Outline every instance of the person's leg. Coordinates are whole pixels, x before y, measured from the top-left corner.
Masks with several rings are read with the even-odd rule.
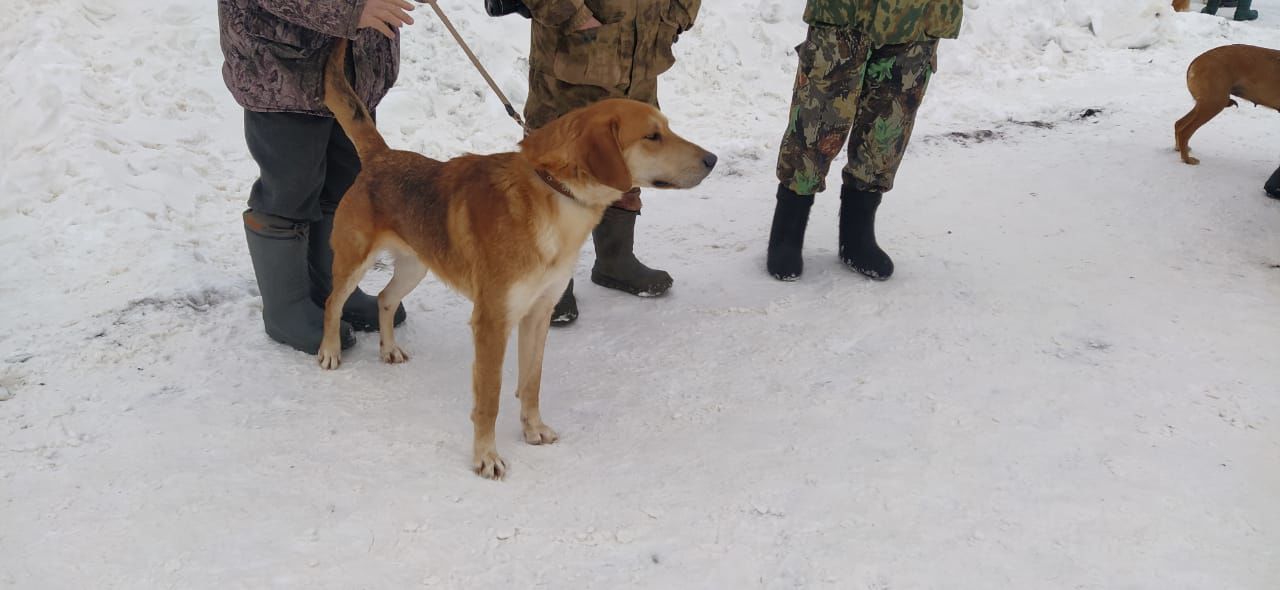
[[[767,256],[767,271],[777,279],[787,281],[798,279],[803,270],[802,247],[813,195],[825,189],[825,179],[833,160],[845,144],[856,111],[869,49],[864,36],[849,27],[810,26],[805,40],[797,49],[799,61],[787,127],[779,151],[777,167],[778,188]]]
[[[308,259],[310,268],[312,300],[322,308],[332,288],[332,275],[333,253],[330,244],[334,215],[342,198],[360,171],[360,160],[355,147],[340,126],[336,124],[331,129],[326,156],[326,176],[320,195],[321,219],[310,224],[309,251]],[[358,331],[375,331],[379,329],[378,297],[365,293],[358,286],[347,300],[343,308],[342,318]],[[401,304],[394,314],[394,325],[398,326],[405,320],[406,314]]]
[[[305,352],[315,354],[322,339],[323,315],[322,308],[312,300],[308,264],[308,247],[311,223],[322,217],[319,201],[326,174],[326,151],[333,121],[322,117],[284,113],[260,113],[245,111],[246,144],[261,172],[252,186],[248,208],[243,215],[247,243],[263,303],[264,328],[271,338]],[[354,343],[349,326],[344,326],[342,342],[346,348]]]
[[[849,161],[843,171],[840,219],[840,257],[847,266],[873,279],[884,280],[891,276],[894,269],[892,261],[877,243],[874,231],[875,216],[883,194],[892,189],[894,178],[910,139],[916,115],[935,67],[937,40],[883,46],[873,50],[868,62],[849,145]]]
[[[598,285],[645,297],[660,296],[670,289],[674,281],[667,272],[651,268],[639,261],[634,253],[635,226],[642,207],[639,189],[635,189],[607,209],[600,223],[592,232],[596,258],[590,279]],[[626,92],[625,97],[657,107],[657,79],[636,80]]]

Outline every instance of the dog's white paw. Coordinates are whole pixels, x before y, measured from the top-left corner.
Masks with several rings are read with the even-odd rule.
[[[551,444],[557,441],[559,437],[558,433],[551,428],[544,424],[540,423],[533,425],[525,425],[524,430],[524,438],[527,443],[533,445]]]
[[[385,362],[391,364],[397,364],[406,362],[409,357],[398,345],[393,345],[389,346],[385,346],[381,348],[381,359]]]
[[[319,365],[322,369],[329,370],[337,369],[341,364],[341,355],[340,350],[328,350],[322,347],[317,355]]]
[[[496,451],[491,450],[478,454],[473,462],[473,470],[480,476],[487,479],[500,480],[504,478],[507,471],[507,466],[504,459],[499,456]]]

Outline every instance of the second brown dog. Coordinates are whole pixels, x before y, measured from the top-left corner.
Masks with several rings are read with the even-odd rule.
[[[1251,45],[1236,44],[1216,48],[1203,53],[1191,62],[1187,72],[1187,86],[1196,103],[1191,111],[1175,123],[1175,143],[1183,162],[1193,166],[1200,161],[1190,155],[1189,140],[1196,131],[1228,106],[1238,106],[1231,96],[1239,97],[1265,107],[1280,110],[1280,51]]]

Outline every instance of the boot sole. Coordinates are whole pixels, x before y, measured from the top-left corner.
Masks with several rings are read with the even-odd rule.
[[[641,297],[659,297],[668,292],[673,284],[659,285],[651,285],[647,287],[637,287],[629,283],[600,274],[593,271],[591,277],[592,282],[603,287],[621,291]]]
[[[892,272],[886,275],[882,275],[874,271],[867,270],[853,264],[845,260],[841,260],[847,268],[877,282],[882,282],[887,280],[892,277]]]
[[[289,347],[301,352],[312,355],[318,354],[320,343],[313,347],[301,347],[285,338],[281,334],[268,327],[265,331],[271,340]],[[356,343],[356,339],[351,330],[342,330],[340,338],[340,346],[341,350],[347,350],[353,347]]]
[[[578,317],[578,314],[564,314],[557,316],[553,316],[550,321],[551,326],[560,327],[567,326],[575,322]]]

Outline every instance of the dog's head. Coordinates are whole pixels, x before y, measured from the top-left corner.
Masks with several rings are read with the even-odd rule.
[[[663,113],[649,105],[629,99],[609,99],[575,110],[529,135],[521,144],[523,153],[536,165],[544,165],[577,181],[603,185],[620,193],[635,187],[670,188],[691,188],[698,185],[716,165],[717,156],[672,132]]]

